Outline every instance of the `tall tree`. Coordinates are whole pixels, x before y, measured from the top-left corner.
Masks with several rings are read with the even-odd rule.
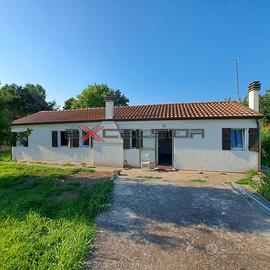
[[[72,108],[72,104],[75,100],[76,99],[72,97],[70,98],[69,99],[65,101],[63,108],[63,109],[67,110]]]
[[[3,144],[3,138],[5,138],[4,141],[7,141],[10,134],[10,127],[11,123],[14,119],[28,115],[37,112],[41,110],[51,110],[56,109],[56,101],[48,102],[46,100],[46,91],[41,85],[37,84],[28,84],[21,86],[14,84],[7,84],[0,87],[0,135]]]
[[[74,109],[75,108],[99,107],[105,106],[105,97],[108,96],[112,96],[114,97],[114,101],[116,106],[127,106],[129,102],[129,99],[123,94],[122,94],[120,90],[115,90],[110,88],[105,84],[96,84],[92,85],[89,85],[87,88],[83,89],[82,93],[76,97],[78,98],[76,99],[71,99],[73,98],[68,99],[65,103],[65,106],[71,104],[70,107]]]

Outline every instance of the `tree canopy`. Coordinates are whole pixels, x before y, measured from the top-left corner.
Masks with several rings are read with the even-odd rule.
[[[81,94],[78,95],[76,99],[74,98],[69,98],[69,99],[65,101],[64,109],[89,108],[87,107],[101,107],[105,106],[105,97],[108,96],[112,96],[114,97],[114,101],[116,106],[127,106],[129,102],[129,99],[123,94],[122,94],[120,90],[115,90],[110,88],[105,84],[93,84],[82,90]]]
[[[56,101],[48,102],[46,100],[46,91],[41,85],[37,84],[35,85],[29,83],[23,86],[12,84],[6,84],[0,87],[0,143],[7,143],[9,139],[10,135],[10,128],[11,122],[15,119],[37,112],[41,110],[52,110],[56,108]]]

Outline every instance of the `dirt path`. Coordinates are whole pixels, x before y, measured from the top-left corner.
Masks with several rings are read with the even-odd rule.
[[[244,197],[234,193],[220,182],[214,185],[206,183],[195,183],[188,181],[141,180],[127,176],[122,176],[117,179],[115,183],[113,204],[110,209],[99,216],[96,222],[101,231],[97,234],[94,248],[87,263],[87,269],[201,269],[269,269],[270,261],[270,218],[255,205]]]

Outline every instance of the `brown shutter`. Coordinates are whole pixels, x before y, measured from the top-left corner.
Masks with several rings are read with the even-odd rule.
[[[124,129],[122,133],[123,143],[123,148],[126,149],[130,149],[130,145],[131,131],[126,129],[125,130]]]
[[[231,133],[231,129],[229,128],[222,128],[222,150],[230,150],[231,148],[231,137],[230,139]]]
[[[52,131],[52,147],[58,147],[58,137],[57,139],[58,132],[56,131]]]
[[[257,128],[249,128],[249,151],[259,152],[259,129]]]
[[[141,149],[143,147],[143,143],[142,138],[143,140],[142,135],[142,130],[137,129],[136,132],[136,149]]]

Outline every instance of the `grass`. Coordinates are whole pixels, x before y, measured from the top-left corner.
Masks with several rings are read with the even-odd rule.
[[[207,180],[203,179],[193,179],[189,181],[192,181],[190,182],[201,183],[207,183]]]
[[[0,151],[0,161],[7,161],[11,160],[11,152],[9,151]]]
[[[158,176],[139,176],[136,178],[150,179],[162,179],[162,177]]]
[[[63,181],[66,177],[78,172],[93,172],[93,170],[88,168],[60,168],[4,162],[0,162],[0,255],[1,269],[52,269],[56,270],[69,269],[80,269],[83,265],[84,258],[95,233],[95,218],[98,213],[106,207],[112,191],[113,182],[109,181],[94,185],[85,185],[68,181]]]
[[[257,192],[267,200],[270,201],[270,174],[265,174],[261,176],[260,175],[260,180],[255,182],[253,179],[253,177],[258,175],[258,172],[255,170],[251,170],[247,172],[247,176],[246,177],[236,181],[236,183],[244,185],[248,185],[252,187]]]
[[[244,178],[237,180],[236,183],[244,185],[249,185],[254,188],[256,187],[256,184],[254,180],[253,179],[254,176],[258,175],[258,172],[255,170],[250,170],[248,171],[247,172],[247,176]]]
[[[270,175],[269,173],[264,175],[261,178],[259,183],[258,184],[256,189],[258,193],[262,195],[263,197],[269,201],[270,201]]]
[[[63,165],[64,167],[75,166],[75,164],[67,163],[66,163]]]

